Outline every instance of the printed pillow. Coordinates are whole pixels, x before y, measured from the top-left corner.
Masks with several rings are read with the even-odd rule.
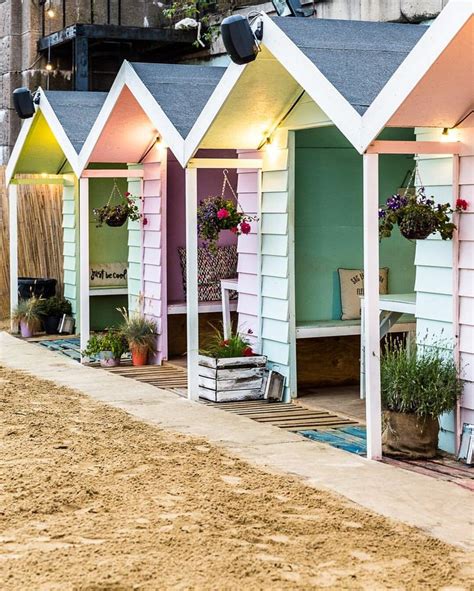
[[[341,319],[345,320],[360,319],[361,315],[360,304],[360,297],[364,295],[364,274],[363,270],[357,269],[338,269],[339,274],[341,299],[342,314]],[[379,270],[379,290],[380,294],[388,294],[388,273],[389,269],[386,267]]]
[[[203,302],[208,301],[221,301],[221,288],[220,279],[236,278],[237,274],[237,262],[238,258],[236,245],[230,245],[217,247],[217,252],[212,252],[207,248],[201,246],[198,250],[198,287],[199,301]],[[181,246],[178,250],[182,272],[183,288],[186,297],[186,249]],[[230,298],[235,299],[238,292],[230,291]]]

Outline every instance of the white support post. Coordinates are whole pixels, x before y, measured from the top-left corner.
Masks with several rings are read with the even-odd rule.
[[[18,303],[18,194],[17,185],[10,184],[8,188],[9,200],[9,253],[10,275],[10,317],[12,317],[14,310]],[[12,331],[15,329],[14,324],[12,319],[11,324]]]
[[[79,190],[79,257],[80,297],[80,343],[81,351],[86,348],[90,333],[90,315],[89,292],[89,178],[80,177]]]
[[[381,397],[380,374],[380,338],[379,315],[379,246],[378,223],[379,167],[378,154],[364,154],[363,159],[364,258],[364,336],[366,403],[367,444],[367,459],[378,459],[382,456],[381,433]]]
[[[197,205],[197,168],[186,168],[186,248],[187,320],[187,355],[188,377],[188,400],[198,400],[198,357],[199,347],[198,270]]]

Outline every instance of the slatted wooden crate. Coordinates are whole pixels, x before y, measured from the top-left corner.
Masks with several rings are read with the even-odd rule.
[[[199,356],[199,393],[200,397],[213,402],[226,402],[259,399],[263,397],[265,369],[267,360],[266,356],[260,356],[217,359],[205,356]]]

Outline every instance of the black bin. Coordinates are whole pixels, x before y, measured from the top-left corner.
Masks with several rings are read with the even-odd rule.
[[[28,299],[33,295],[37,297],[49,298],[56,295],[57,279],[45,278],[19,277],[18,280],[18,291],[20,299]]]

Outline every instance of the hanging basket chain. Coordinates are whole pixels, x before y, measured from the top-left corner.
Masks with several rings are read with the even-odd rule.
[[[227,169],[223,169],[223,181],[221,193],[221,198],[224,199],[225,197],[225,189],[227,185],[229,188],[237,204],[241,211],[243,211],[243,209],[238,199],[236,192],[232,186],[228,177],[228,171]]]
[[[110,206],[110,202],[111,202],[115,194],[116,194],[123,202],[124,198],[117,184],[117,180],[115,177],[113,180],[113,187],[111,193],[107,202],[107,206]]]

